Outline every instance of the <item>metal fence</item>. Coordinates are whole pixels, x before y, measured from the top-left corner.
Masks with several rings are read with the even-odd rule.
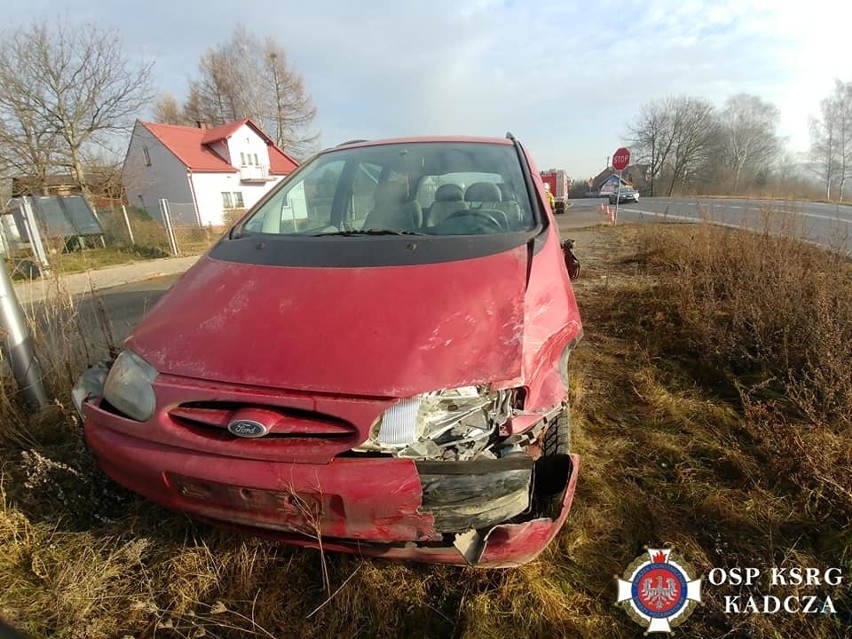
[[[145,254],[150,253],[151,257],[173,255],[188,255],[202,252],[218,239],[223,231],[214,227],[201,225],[194,203],[178,203],[160,198],[156,207],[146,208],[121,206],[98,210],[97,214],[104,231],[105,244],[109,247],[128,247],[139,253]]]
[[[62,217],[52,202],[40,202],[39,198],[27,197],[0,207],[0,264],[5,262],[14,280],[32,279],[56,270],[63,272],[75,272],[126,262],[129,253],[137,260],[201,254],[222,236],[223,227],[202,226],[194,204],[174,202],[162,199],[151,209],[118,205],[87,210],[91,223],[82,228],[73,202],[60,202]],[[67,229],[60,223],[69,219],[72,229]],[[226,216],[226,225],[234,221]]]

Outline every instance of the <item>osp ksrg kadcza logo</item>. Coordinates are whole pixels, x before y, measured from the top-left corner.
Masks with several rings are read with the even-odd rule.
[[[701,599],[701,579],[696,579],[693,568],[669,549],[648,549],[646,554],[639,556],[628,567],[621,579],[617,579],[618,587],[617,603],[623,607],[634,621],[646,627],[646,633],[656,632],[667,633],[687,619]]]

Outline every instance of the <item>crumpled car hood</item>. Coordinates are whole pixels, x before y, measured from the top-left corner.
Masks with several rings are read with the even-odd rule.
[[[354,268],[316,268],[261,266],[201,258],[149,312],[125,343],[162,373],[251,386],[340,394],[403,397],[427,391],[517,378],[521,376],[527,255],[525,245],[513,250],[481,258],[424,265]]]

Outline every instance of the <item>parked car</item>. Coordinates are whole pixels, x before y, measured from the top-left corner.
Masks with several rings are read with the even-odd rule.
[[[637,203],[639,200],[639,192],[632,188],[622,188],[620,193],[611,193],[609,196],[609,204],[615,204],[617,200],[619,203],[632,202]]]
[[[522,564],[536,557],[564,525],[574,494],[579,459],[570,452],[570,416],[566,398],[567,360],[583,331],[566,264],[575,259],[564,250],[535,165],[518,140],[507,138],[419,138],[349,143],[317,154],[262,199],[165,294],[133,331],[115,361],[88,369],[74,389],[89,444],[104,471],[118,482],[163,505],[213,523],[301,545],[394,558],[500,567]]]

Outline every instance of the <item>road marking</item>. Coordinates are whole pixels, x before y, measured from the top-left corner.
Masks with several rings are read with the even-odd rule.
[[[812,213],[801,211],[784,211],[793,215],[798,215],[811,218],[852,224],[852,219],[847,219],[842,217]],[[643,211],[621,207],[622,210],[659,216],[665,216],[677,219],[687,219],[693,221],[699,221],[704,218],[698,217],[699,213],[696,212],[696,217],[680,216],[673,214],[651,212],[649,211]],[[755,208],[732,206],[728,206],[724,208],[717,209],[719,213],[724,213],[725,210],[732,209],[751,211],[757,214],[761,213],[760,209]]]
[[[703,219],[698,217],[692,217],[666,213],[661,213],[636,209],[622,207],[620,210],[625,212],[642,214],[688,222],[695,223],[700,223],[705,221],[718,226],[723,226],[733,228],[744,228],[736,224]]]
[[[852,223],[852,219],[845,219],[838,216],[840,215],[830,216],[812,213],[801,212],[800,214],[809,217],[826,220],[843,222],[847,224]]]

